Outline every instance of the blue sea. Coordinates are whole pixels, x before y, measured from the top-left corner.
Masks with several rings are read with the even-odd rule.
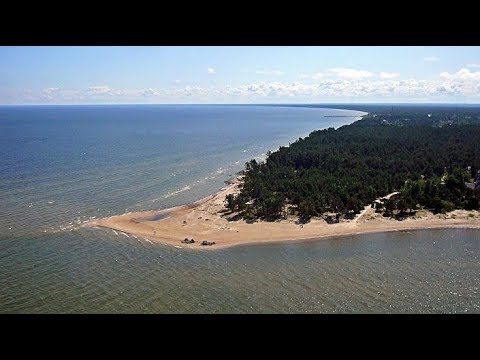
[[[308,243],[241,247],[210,252],[193,252],[117,235],[111,230],[84,228],[83,224],[91,219],[137,211],[159,209],[192,202],[219,190],[252,158],[263,160],[267,153],[307,135],[314,130],[345,125],[359,119],[363,112],[346,110],[281,106],[189,105],[147,105],[93,106],[2,106],[0,113],[0,313],[76,313],[307,312],[479,312],[480,298],[476,277],[480,269],[478,242],[480,232],[473,230],[443,230],[361,236]]]

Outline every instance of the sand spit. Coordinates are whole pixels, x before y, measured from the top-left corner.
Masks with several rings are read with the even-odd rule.
[[[184,249],[197,249],[202,250],[223,248],[233,246],[250,244],[288,242],[320,239],[330,237],[345,236],[368,233],[423,229],[452,228],[480,228],[480,211],[474,211],[456,210],[447,214],[435,214],[425,211],[417,211],[416,215],[401,221],[385,218],[368,206],[355,219],[342,221],[336,224],[328,224],[322,219],[312,219],[309,223],[302,225],[297,223],[295,217],[284,220],[269,222],[260,221],[250,224],[242,220],[234,221],[228,221],[226,216],[220,211],[224,209],[224,201],[227,194],[238,193],[242,178],[237,178],[234,182],[217,193],[197,201],[191,204],[158,211],[149,211],[133,213],[92,220],[86,226],[93,226],[106,228]],[[185,238],[194,239],[196,243],[186,244],[182,242]],[[216,242],[211,246],[202,246],[201,241]]]

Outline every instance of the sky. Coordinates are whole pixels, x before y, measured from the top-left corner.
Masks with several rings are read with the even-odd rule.
[[[188,47],[184,46],[146,47],[73,47],[0,47],[0,104],[120,104],[243,103],[395,103],[399,102],[426,103],[480,103],[480,47],[270,47],[266,46],[246,47]]]

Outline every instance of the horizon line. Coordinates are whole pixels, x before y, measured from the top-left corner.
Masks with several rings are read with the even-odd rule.
[[[75,103],[65,104],[43,104],[45,103],[37,104],[33,103],[19,104],[0,104],[0,107],[15,106],[120,106],[143,105],[161,106],[162,105],[196,105],[194,106],[203,105],[210,106],[214,105],[218,106],[225,105],[240,105],[244,106],[265,105],[269,106],[274,105],[476,105],[480,106],[480,103],[452,102],[343,102],[339,103],[333,102],[313,102],[309,103],[83,103],[79,104]]]

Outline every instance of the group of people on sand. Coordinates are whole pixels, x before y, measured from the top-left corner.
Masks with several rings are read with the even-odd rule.
[[[214,243],[216,242],[212,242],[204,240],[199,244],[203,246],[208,246],[216,244]],[[191,239],[186,238],[180,242],[184,243],[189,244],[195,243],[195,240],[193,238]]]

